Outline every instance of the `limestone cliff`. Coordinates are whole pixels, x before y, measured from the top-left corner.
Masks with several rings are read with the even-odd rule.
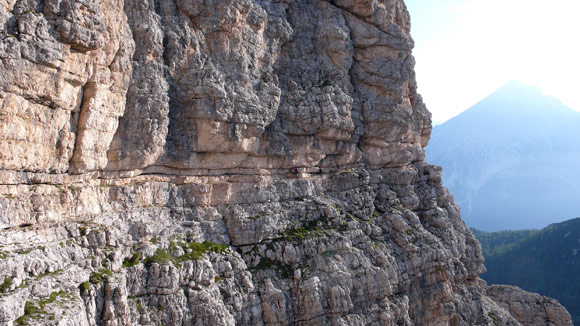
[[[478,277],[484,269],[480,246],[458,215],[460,211],[441,182],[441,169],[423,162],[431,127],[430,116],[416,90],[409,15],[402,0],[273,1],[269,0],[0,0],[1,41],[0,50],[0,271],[0,325],[484,325],[520,325],[504,308],[485,295],[485,285]]]
[[[487,291],[488,296],[505,308],[515,318],[523,325],[572,325],[570,314],[554,299],[548,298],[535,293],[531,293],[524,291],[518,287],[501,285],[503,286],[494,285],[489,287]]]

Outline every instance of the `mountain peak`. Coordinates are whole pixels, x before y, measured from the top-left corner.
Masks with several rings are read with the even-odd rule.
[[[580,189],[580,170],[574,163],[580,159],[577,148],[577,141],[580,137],[580,132],[577,127],[580,123],[580,114],[553,97],[542,93],[538,87],[528,86],[512,80],[481,101],[451,120],[433,128],[430,143],[426,150],[427,161],[443,167],[443,180],[461,207],[463,217],[470,226],[486,230],[536,228],[576,215],[580,208],[577,199]]]
[[[531,85],[527,85],[519,81],[514,80],[510,80],[493,92],[492,95],[496,93],[520,94],[524,94],[530,96],[540,96],[544,95],[540,87],[535,86]]]
[[[545,94],[538,86],[528,86],[521,82],[512,80],[497,89],[488,96],[482,100],[455,117],[442,124],[439,128],[443,127],[447,124],[458,124],[465,125],[467,120],[477,120],[480,127],[498,124],[504,125],[508,121],[514,121],[525,126],[531,120],[540,121],[567,120],[573,116],[580,117],[578,112],[566,106],[558,99],[550,95]]]

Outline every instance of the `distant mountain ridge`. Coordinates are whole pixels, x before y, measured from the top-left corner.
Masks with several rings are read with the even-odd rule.
[[[443,167],[443,182],[450,190],[461,208],[462,216],[468,225],[482,230],[491,231],[506,229],[519,229],[540,228],[550,223],[580,215],[580,123],[580,113],[567,107],[554,97],[544,95],[538,88],[526,86],[517,82],[509,82],[486,98],[454,118],[440,125],[434,127],[429,145],[426,149],[427,161]]]
[[[541,230],[502,231],[490,233],[472,229],[473,233],[481,243],[487,270],[481,277],[491,284],[506,284],[518,286],[526,290],[555,298],[568,309],[576,325],[580,325],[580,217],[560,223],[552,224]]]

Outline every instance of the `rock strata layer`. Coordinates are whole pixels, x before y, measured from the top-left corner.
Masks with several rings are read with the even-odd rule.
[[[275,1],[239,0],[209,1],[187,0],[0,0],[2,29],[0,87],[0,325],[480,325],[520,325],[504,307],[485,294],[485,285],[478,277],[485,270],[479,244],[459,217],[459,209],[441,182],[441,169],[423,162],[431,128],[430,116],[416,90],[409,15],[402,0]]]

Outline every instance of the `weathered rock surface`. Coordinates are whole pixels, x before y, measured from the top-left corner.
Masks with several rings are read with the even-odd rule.
[[[0,21],[3,27],[0,51],[0,228],[0,324],[85,325],[464,325],[520,325],[508,312],[488,297],[479,276],[484,269],[480,246],[459,216],[459,210],[441,183],[441,170],[422,161],[431,129],[430,116],[415,89],[409,15],[402,0],[281,1],[113,0],[0,0]]]
[[[515,286],[495,285],[487,288],[486,294],[503,307],[524,326],[543,325],[573,325],[570,314],[561,306],[557,300],[534,293],[527,292]]]

